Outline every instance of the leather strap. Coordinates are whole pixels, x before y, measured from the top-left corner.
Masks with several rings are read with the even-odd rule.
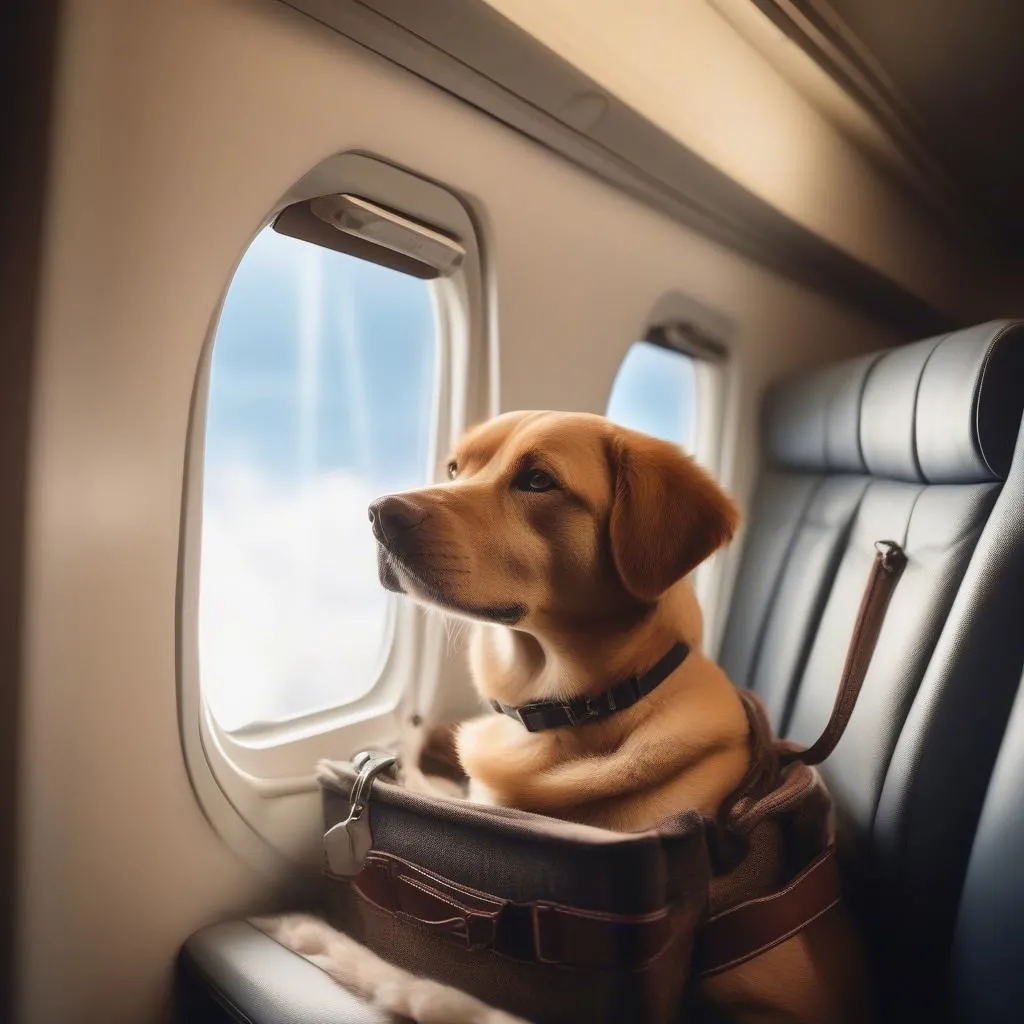
[[[689,646],[678,641],[646,674],[627,678],[594,697],[582,697],[567,701],[541,701],[519,706],[505,705],[498,701],[490,701],[493,709],[517,720],[530,732],[568,726],[575,726],[608,717],[631,706],[651,692],[679,667],[689,654]]]
[[[694,968],[696,974],[705,977],[739,965],[795,935],[840,902],[840,883],[833,847],[829,847],[787,886],[776,893],[733,906],[707,921],[697,937]],[[803,750],[777,749],[780,765],[799,761],[808,766],[820,764],[835,749],[850,719],[869,666],[892,595],[908,560],[900,545],[890,540],[875,542],[876,554],[856,619],[833,710],[824,731],[811,746]],[[760,760],[758,751],[753,751],[755,763]]]
[[[489,949],[514,959],[573,967],[639,969],[660,954],[673,939],[673,917],[668,907],[645,915],[621,915],[596,912],[543,901],[516,903],[467,888],[393,855],[375,851],[369,854],[362,870],[352,881],[353,890],[366,901],[397,917],[416,922],[427,931],[453,939],[469,949]]]
[[[707,977],[737,966],[778,945],[802,931],[816,919],[838,904],[840,897],[839,879],[833,848],[830,847],[793,880],[790,885],[776,893],[736,905],[708,920],[699,931],[694,952],[693,970],[698,977]]]
[[[818,765],[831,754],[843,734],[852,714],[872,658],[891,597],[906,565],[907,559],[902,547],[894,541],[879,541],[875,543],[876,554],[858,613],[831,716],[819,738],[808,748],[798,751],[785,751],[780,755],[784,764],[799,760],[808,765]]]

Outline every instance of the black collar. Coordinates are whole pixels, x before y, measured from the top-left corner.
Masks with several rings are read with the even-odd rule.
[[[608,717],[631,706],[651,692],[671,674],[688,656],[690,649],[685,643],[677,642],[649,671],[640,676],[632,676],[614,685],[596,697],[582,697],[567,701],[549,700],[518,706],[505,705],[498,701],[490,701],[494,710],[520,721],[529,732],[567,726],[574,726]]]

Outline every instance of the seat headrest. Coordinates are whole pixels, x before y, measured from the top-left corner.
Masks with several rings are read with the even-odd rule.
[[[872,367],[881,357],[883,353],[874,353],[789,379],[769,392],[765,407],[765,430],[768,455],[773,463],[782,468],[820,473],[835,472],[865,473],[866,469],[862,455],[859,432],[861,407],[865,382]]]
[[[905,481],[939,484],[959,484],[1004,479],[1010,464],[1024,412],[1024,321],[996,321],[845,362],[783,384],[770,395],[766,406],[768,455],[779,467],[820,473],[852,472]]]

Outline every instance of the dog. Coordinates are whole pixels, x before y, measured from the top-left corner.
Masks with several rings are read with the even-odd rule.
[[[750,765],[749,722],[737,690],[720,667],[702,651],[703,616],[690,579],[694,569],[732,539],[741,520],[736,505],[696,462],[670,443],[619,426],[600,416],[536,411],[504,414],[468,432],[452,455],[444,484],[380,498],[368,510],[378,549],[380,582],[388,589],[473,623],[468,652],[473,679],[482,697],[499,708],[582,698],[596,699],[621,679],[647,674],[676,644],[685,644],[689,652],[659,685],[625,710],[583,724],[530,732],[511,714],[487,714],[459,725],[454,740],[458,760],[470,780],[469,799],[531,811],[614,830],[642,831],[689,807],[711,817],[742,781]],[[752,961],[701,983],[702,997],[715,1012],[737,1021],[838,1024],[869,1019],[859,995],[862,978],[857,951],[843,919],[831,917]],[[449,1016],[448,1022],[485,1018]]]

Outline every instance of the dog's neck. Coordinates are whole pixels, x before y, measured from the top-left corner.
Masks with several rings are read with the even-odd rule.
[[[541,700],[594,696],[628,676],[645,672],[677,642],[682,640],[695,650],[700,646],[703,619],[689,580],[683,580],[660,598],[646,614],[618,621],[569,625],[545,622],[528,630],[496,626],[476,627],[470,648],[471,668],[477,688],[486,699],[516,705]]]

